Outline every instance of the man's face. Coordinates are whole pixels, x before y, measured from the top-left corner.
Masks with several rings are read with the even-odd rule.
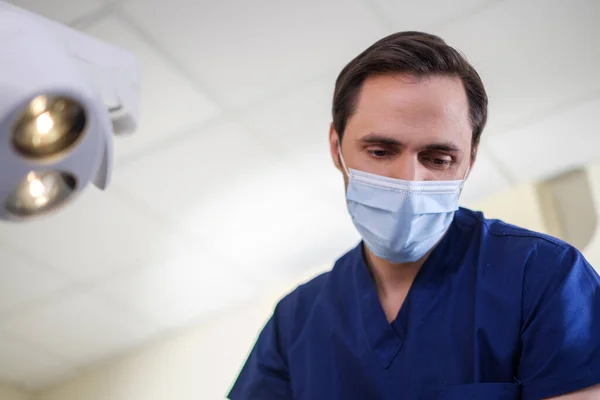
[[[359,95],[355,112],[348,120],[341,144],[342,154],[348,168],[402,180],[454,180],[463,179],[473,161],[471,154],[472,129],[470,123],[468,102],[464,88],[459,78],[436,76],[418,79],[406,74],[371,76],[364,83]],[[338,136],[332,125],[330,133],[331,154],[337,167],[341,170],[338,155]]]

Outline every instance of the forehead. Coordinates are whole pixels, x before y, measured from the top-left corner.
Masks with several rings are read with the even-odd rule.
[[[360,136],[375,132],[392,135],[401,141],[409,140],[422,142],[451,140],[470,144],[471,134],[468,100],[460,78],[444,76],[433,76],[421,78],[400,74],[391,74],[373,76],[366,79],[359,93],[353,115],[349,118],[346,131],[352,136]]]

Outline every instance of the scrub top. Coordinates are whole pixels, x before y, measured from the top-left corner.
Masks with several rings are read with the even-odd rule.
[[[395,320],[389,323],[380,304],[374,283],[366,266],[361,245],[341,257],[330,271],[300,286],[280,301],[259,337],[228,397],[233,400],[302,400],[455,399],[459,400],[542,399],[568,393],[600,383],[600,277],[578,251],[557,239],[494,220],[485,219],[482,214],[461,208],[456,213],[451,227],[420,270]]]

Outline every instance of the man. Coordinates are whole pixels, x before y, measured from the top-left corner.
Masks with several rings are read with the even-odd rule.
[[[337,261],[332,270],[301,286],[281,300],[267,323],[229,395],[232,400],[433,399],[600,399],[600,296],[600,278],[577,250],[557,239],[482,217],[480,213],[458,208],[458,197],[476,158],[479,140],[487,119],[487,96],[479,75],[460,54],[435,35],[405,31],[380,40],[349,63],[337,78],[333,102],[333,122],[329,133],[332,159],[345,178],[348,210],[364,241]]]

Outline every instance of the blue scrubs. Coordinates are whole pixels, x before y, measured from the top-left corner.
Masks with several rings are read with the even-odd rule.
[[[480,213],[460,209],[447,233],[420,270],[396,319],[390,325],[381,306],[360,245],[339,259],[332,270],[299,287],[280,301],[258,340],[229,395],[231,400],[305,400],[454,399],[459,400],[542,399],[568,393],[600,383],[600,277],[576,249],[556,239],[483,217]]]

